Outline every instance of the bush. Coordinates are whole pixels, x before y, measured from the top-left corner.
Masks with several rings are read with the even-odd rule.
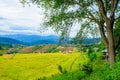
[[[96,53],[90,52],[92,53],[86,53],[88,54],[88,58],[89,58],[91,62],[95,61],[97,57],[97,53]]]
[[[89,75],[92,73],[93,69],[91,64],[86,64],[84,65],[83,66],[82,71],[86,71],[84,72]]]
[[[114,64],[112,70],[109,71],[107,76],[104,78],[107,80],[120,80],[120,62],[118,62]]]

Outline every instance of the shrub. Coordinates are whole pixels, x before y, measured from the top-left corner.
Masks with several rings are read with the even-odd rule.
[[[85,71],[85,73],[90,75],[92,73],[93,69],[91,64],[86,64],[84,65],[83,66],[82,71]]]
[[[104,78],[107,80],[120,80],[120,62],[118,62],[114,64],[112,70],[109,71],[107,76]]]
[[[95,61],[97,57],[97,53],[86,53],[88,54],[88,58],[89,58],[91,62]]]

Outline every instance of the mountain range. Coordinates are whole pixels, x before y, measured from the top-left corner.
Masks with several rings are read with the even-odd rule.
[[[4,43],[2,42],[6,43],[4,42],[11,44],[17,44],[30,45],[43,44],[57,44],[59,40],[59,37],[54,35],[45,36],[35,35],[31,35],[17,34],[14,34],[10,35],[1,35],[0,40],[0,42]]]
[[[0,37],[0,43],[3,44],[24,44],[24,42],[14,39],[5,37]]]
[[[0,38],[0,44],[18,44],[31,46],[30,45],[45,44],[58,44],[59,42],[60,37],[55,35],[44,36],[36,35],[32,35],[18,34],[12,34],[8,35],[1,35]],[[97,42],[101,41],[101,38],[89,38],[85,40],[84,39],[83,44],[87,45],[85,44],[93,44]]]

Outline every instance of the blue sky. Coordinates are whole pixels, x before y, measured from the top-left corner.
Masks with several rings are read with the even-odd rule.
[[[41,29],[40,25],[43,21],[44,17],[44,9],[38,8],[34,5],[30,5],[32,6],[30,8],[27,4],[24,8],[23,5],[18,1],[20,0],[0,0],[0,35],[11,34],[27,34],[31,35],[29,34],[45,35],[51,35],[56,34],[52,29],[46,30],[48,31],[40,32],[40,28]],[[71,36],[74,36],[76,32],[76,30],[79,30],[75,27],[71,30],[73,30],[71,34]]]

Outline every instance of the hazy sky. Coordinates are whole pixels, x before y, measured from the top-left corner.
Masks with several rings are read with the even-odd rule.
[[[30,5],[32,6],[30,7],[26,5],[24,8],[23,5],[18,1],[20,0],[0,0],[0,35],[7,34],[31,34],[46,35],[51,35],[55,34],[53,30],[52,29],[48,30],[43,33],[42,33],[38,30],[42,29],[40,27],[40,25],[43,21],[44,16],[43,11],[43,9],[38,8],[34,5]],[[74,28],[71,34],[71,36],[74,36],[76,32],[76,30],[79,30],[76,28]]]

